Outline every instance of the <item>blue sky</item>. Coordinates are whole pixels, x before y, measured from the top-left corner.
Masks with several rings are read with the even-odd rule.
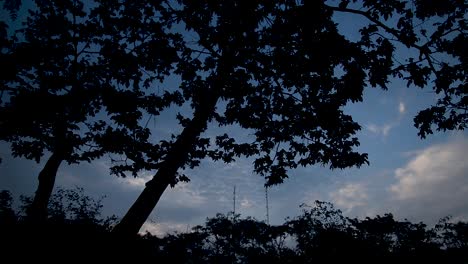
[[[284,184],[269,189],[269,211],[271,224],[280,223],[287,217],[300,214],[300,203],[312,204],[314,200],[331,201],[349,216],[363,217],[390,212],[401,218],[432,223],[447,215],[451,215],[456,219],[468,219],[468,206],[465,201],[468,194],[468,159],[465,154],[468,147],[468,138],[465,132],[454,132],[438,133],[423,140],[419,139],[412,122],[415,113],[434,99],[434,95],[424,90],[411,89],[394,82],[387,92],[377,89],[367,89],[363,103],[351,105],[346,108],[363,127],[358,136],[361,142],[360,150],[369,153],[370,165],[361,168],[332,171],[320,166],[296,169]],[[189,227],[203,222],[205,218],[213,216],[218,212],[225,213],[233,209],[233,189],[236,185],[236,211],[244,216],[253,216],[260,220],[265,220],[266,212],[263,178],[252,173],[251,159],[240,159],[231,164],[206,160],[197,169],[186,171],[192,180],[167,190],[144,228],[158,234],[177,230],[184,231]],[[136,178],[118,178],[109,174],[109,161],[102,159],[89,164],[62,165],[57,177],[57,186],[68,188],[76,186],[84,187],[87,194],[96,197],[106,195],[104,202],[104,213],[122,216],[137,197],[152,174],[148,173]],[[2,143],[0,153],[4,160],[0,165],[0,188],[10,190],[17,194],[33,194],[37,184],[36,177],[43,165],[31,161],[9,158],[7,145]],[[163,120],[159,120],[159,129],[164,130]],[[211,128],[205,133],[210,134]]]
[[[287,216],[292,217],[300,213],[299,204],[304,203],[312,204],[314,200],[331,201],[347,215],[362,217],[391,212],[398,218],[407,218],[414,221],[423,221],[432,224],[442,217],[451,215],[456,219],[468,220],[468,160],[466,153],[468,146],[467,132],[456,131],[436,133],[421,141],[413,124],[413,118],[417,112],[436,102],[436,96],[429,87],[423,90],[412,87],[406,89],[406,84],[399,80],[392,80],[387,91],[375,88],[365,89],[364,102],[348,105],[344,110],[363,126],[358,135],[361,143],[359,150],[369,154],[370,165],[358,169],[332,170],[319,166],[296,169],[290,173],[291,177],[283,184],[269,189],[269,202],[270,224],[281,223]],[[239,159],[231,164],[206,160],[202,162],[200,167],[185,172],[192,178],[190,183],[182,183],[166,191],[143,229],[158,234],[174,231],[184,231],[219,212],[226,213],[233,209],[233,189],[236,185],[236,212],[246,216],[252,216],[265,221],[266,212],[264,182],[263,178],[253,173],[252,159]],[[155,173],[143,173],[137,178],[119,178],[109,174],[109,160],[101,159],[88,164],[72,165],[62,165],[57,176],[56,186],[67,188],[84,187],[87,194],[96,197],[106,195],[104,202],[104,214],[122,216],[142,191],[144,184]],[[43,165],[28,160],[11,158],[7,143],[0,143],[0,156],[4,159],[0,166],[0,189],[8,189],[17,195],[22,194],[32,195],[37,185],[36,177]],[[171,111],[150,124],[155,133],[162,135],[177,133],[179,128],[174,121],[175,111]],[[224,130],[229,130],[231,134],[240,137],[248,137],[248,132],[234,128],[218,128],[210,126],[204,135],[213,136]],[[348,17],[337,17],[338,21],[344,26],[341,30],[352,32],[348,27],[357,26],[365,22],[352,20]],[[357,34],[349,33],[349,39],[357,38]]]

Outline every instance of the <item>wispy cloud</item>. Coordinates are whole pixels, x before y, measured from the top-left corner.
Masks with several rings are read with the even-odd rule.
[[[400,115],[401,115],[405,114],[406,110],[406,107],[404,102],[402,101],[400,101],[399,104],[398,108]]]
[[[405,104],[401,99],[398,104],[398,110],[399,116],[395,119],[385,123],[379,125],[374,123],[368,123],[366,126],[367,130],[373,134],[380,136],[387,137],[390,133],[390,132],[394,127],[398,126],[403,116],[406,112],[406,106]]]
[[[360,183],[349,183],[335,191],[330,194],[331,199],[334,204],[339,207],[349,211],[356,207],[366,205],[367,203],[368,196],[366,187]]]
[[[246,159],[239,159],[238,161],[230,164],[225,164],[221,162],[216,163],[206,160],[202,162],[201,166],[193,170],[187,170],[182,173],[188,175],[191,181],[187,183],[179,183],[173,188],[169,188],[165,191],[156,208],[150,216],[157,222],[154,223],[148,222],[143,229],[155,234],[161,234],[173,231],[186,231],[188,224],[192,226],[203,223],[206,217],[211,217],[216,215],[216,213],[227,213],[233,210],[233,189],[236,185],[236,213],[240,213],[245,216],[248,215],[263,218],[264,213],[263,208],[258,206],[264,206],[264,195],[263,182],[262,178],[252,174],[251,169],[251,161]],[[126,185],[133,186],[137,186],[146,181],[142,181],[135,179],[129,179]],[[263,209],[259,214],[259,208]]]
[[[390,131],[395,125],[396,124],[390,123],[389,123],[381,125],[377,125],[373,123],[368,123],[370,124],[366,125],[367,130],[374,134],[379,135],[383,135],[381,136],[386,137],[389,135]]]

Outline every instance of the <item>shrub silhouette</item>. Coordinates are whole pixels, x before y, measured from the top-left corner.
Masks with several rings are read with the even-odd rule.
[[[302,205],[302,214],[286,221],[280,225],[270,225],[251,217],[243,218],[235,213],[219,214],[207,219],[205,223],[194,227],[190,232],[169,234],[163,237],[158,237],[149,233],[132,236],[120,236],[110,231],[116,220],[115,216],[105,218],[101,217],[102,199],[95,199],[85,195],[83,189],[78,188],[70,190],[60,189],[53,194],[49,207],[50,215],[46,224],[40,225],[27,221],[26,212],[32,198],[23,197],[19,212],[12,209],[13,201],[10,191],[0,191],[0,237],[2,253],[2,263],[6,260],[18,262],[32,256],[36,260],[53,261],[62,261],[70,259],[77,261],[101,260],[106,262],[127,260],[132,262],[151,261],[162,263],[324,263],[349,262],[374,263],[466,263],[468,259],[468,222],[453,222],[450,217],[443,218],[433,228],[429,228],[423,223],[412,223],[406,220],[399,221],[391,214],[360,219],[346,217],[330,203],[318,201],[312,206]]]

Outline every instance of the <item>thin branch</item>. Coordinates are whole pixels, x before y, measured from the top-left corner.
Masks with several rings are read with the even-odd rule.
[[[148,125],[153,116],[153,114],[150,114],[150,115],[144,127],[145,128],[147,128]]]
[[[99,54],[102,52],[96,51],[91,51],[83,50],[79,53],[80,55],[84,53],[87,54]]]
[[[277,155],[280,145],[281,142],[277,142],[277,143],[274,156],[272,160],[272,164],[273,163],[276,161]]]
[[[287,95],[292,98],[296,101],[300,103],[302,103],[304,102],[300,99],[294,96],[294,94],[286,92],[284,90],[282,87],[282,86],[276,78],[274,81],[280,89],[280,93],[284,95]]]
[[[202,54],[210,55],[214,56],[213,55],[211,52],[207,52],[203,50],[199,51],[201,50],[197,50],[195,49],[189,48],[190,51],[195,52]],[[205,47],[204,49],[206,49]]]
[[[359,14],[383,29],[388,33],[394,36],[398,39],[402,39],[401,38],[400,32],[386,25],[377,19],[373,17],[367,12],[353,9],[336,7],[332,6],[325,5],[329,8],[334,11],[348,13]],[[438,77],[438,73],[433,64],[433,62],[430,56],[431,52],[427,45],[431,42],[429,42],[421,46],[415,43],[410,43],[409,46],[413,47],[419,50],[420,54],[424,56],[434,74]],[[435,36],[435,32],[434,34],[431,36]]]
[[[336,7],[337,6],[332,6],[324,5],[328,8],[329,8],[334,11],[348,13],[358,14],[365,17],[366,18],[372,22],[385,30],[385,31],[399,39],[401,38],[399,31],[396,30],[391,28],[369,14],[368,11],[362,11],[353,9]],[[421,47],[414,43],[414,47],[419,48]]]

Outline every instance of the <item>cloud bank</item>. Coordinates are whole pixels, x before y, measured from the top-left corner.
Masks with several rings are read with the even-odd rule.
[[[468,138],[458,138],[450,142],[432,146],[416,153],[414,157],[404,166],[395,170],[394,175],[396,182],[388,188],[390,195],[390,201],[396,205],[398,211],[408,215],[412,214],[422,219],[432,219],[452,214],[455,218],[468,219],[468,203],[465,202],[468,195],[468,158],[466,154],[468,149]]]

